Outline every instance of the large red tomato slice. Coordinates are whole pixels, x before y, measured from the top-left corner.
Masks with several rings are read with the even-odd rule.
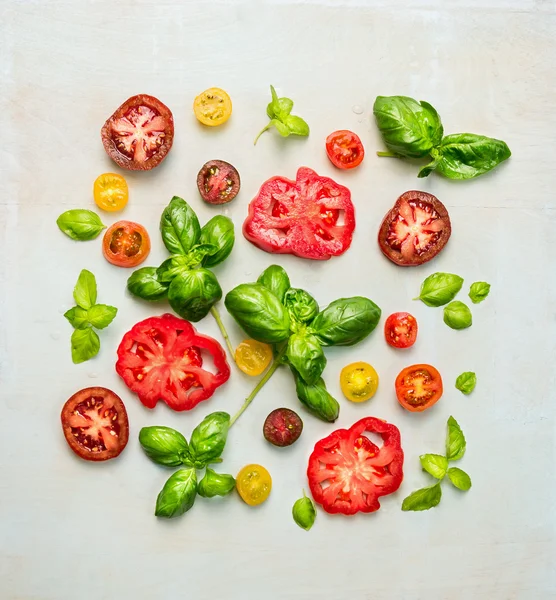
[[[317,443],[309,459],[307,474],[310,488],[315,501],[323,506],[325,512],[352,515],[358,512],[374,512],[380,508],[379,497],[395,492],[399,488],[403,479],[403,452],[398,428],[378,418],[366,417],[357,422],[351,428],[337,430]],[[383,444],[379,447],[366,436],[365,432],[377,433],[382,438]]]
[[[298,170],[296,181],[292,181],[283,177],[273,177],[265,182],[249,206],[249,213],[243,227],[244,236],[255,245],[270,253],[289,253],[305,258],[323,260],[343,254],[350,246],[355,225],[354,207],[351,201],[351,195],[348,189],[327,177],[322,177],[309,168],[303,167]]]
[[[445,246],[451,236],[451,224],[447,209],[435,196],[421,191],[408,191],[400,196],[392,209],[388,212],[383,221],[378,236],[379,246],[384,255],[399,266],[416,266],[424,263],[435,257]]]
[[[107,153],[120,167],[130,170],[149,170],[159,165],[166,156],[172,147],[174,135],[174,127],[173,116],[169,108],[156,98],[145,94],[140,94],[130,98],[123,103],[106,122],[101,130],[101,136],[104,147]]]
[[[176,411],[190,410],[200,402],[212,396],[215,390],[229,379],[230,370],[223,347],[213,338],[199,334],[189,322],[169,314],[165,314],[160,317],[152,317],[138,323],[124,336],[119,346],[116,370],[129,388],[138,395],[141,402],[149,408],[153,408],[160,399]],[[208,358],[212,359],[211,370],[207,369],[203,362]]]

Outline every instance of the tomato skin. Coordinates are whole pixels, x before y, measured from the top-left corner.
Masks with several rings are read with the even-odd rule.
[[[93,189],[94,200],[98,207],[105,211],[112,212],[118,211],[124,208],[127,204],[129,195],[127,183],[124,177],[115,173],[105,173],[96,178]]]
[[[108,460],[117,457],[126,446],[129,438],[129,426],[127,412],[121,399],[109,389],[101,387],[89,387],[81,390],[72,395],[63,406],[61,413],[61,419],[64,436],[72,451],[82,459],[95,462]],[[89,428],[92,435],[86,433]]]
[[[398,312],[390,315],[387,319],[385,323],[384,331],[386,342],[392,347],[400,349],[404,349],[413,346],[417,338],[418,328],[417,320],[410,314],[406,312]]]
[[[442,397],[443,391],[443,385],[441,376],[437,369],[430,365],[424,364],[417,364],[404,368],[398,375],[395,382],[395,388],[398,401],[402,407],[411,412],[421,412],[433,406]]]
[[[146,230],[142,225],[128,221],[118,221],[108,228],[104,235],[103,242],[103,254],[107,261],[116,266],[128,268],[137,266],[146,260],[151,248],[149,235]]]
[[[350,515],[360,512],[367,513],[377,511],[380,507],[379,498],[394,492],[400,487],[403,479],[403,464],[404,454],[402,449],[400,432],[396,426],[374,417],[365,417],[348,429],[338,429],[317,443],[309,459],[307,474],[309,485],[313,498],[327,513]],[[383,445],[379,448],[365,435],[365,431],[377,433],[383,440]],[[326,487],[322,487],[325,482],[330,484]]]
[[[332,133],[326,138],[326,148],[327,156],[334,166],[342,170],[353,169],[360,165],[364,158],[364,148],[360,139],[355,133],[348,130],[340,130]]]
[[[251,339],[246,339],[239,344],[236,349],[234,358],[237,365],[240,370],[247,375],[252,376],[260,376],[266,369],[272,360],[273,356],[272,347],[268,344]]]
[[[357,403],[366,401],[373,397],[376,392],[379,382],[379,378],[377,372],[370,364],[363,362],[356,362],[348,365],[343,368],[340,374],[340,383],[343,394],[349,401]]]
[[[204,125],[213,127],[221,125],[227,121],[232,113],[232,103],[229,95],[223,90],[219,88],[209,88],[197,96],[194,101],[193,108],[196,118]]]
[[[239,494],[243,501],[250,506],[256,506],[266,501],[270,494],[272,487],[272,479],[267,469],[260,465],[256,464],[250,464],[241,469],[236,478],[236,487]]]
[[[282,447],[286,447],[291,445],[297,441],[301,435],[303,428],[303,422],[297,413],[287,408],[279,408],[272,411],[265,420],[263,427],[263,434],[266,440],[275,446]]]
[[[230,202],[236,197],[240,189],[240,177],[236,168],[228,162],[220,160],[211,160],[204,164],[197,176],[197,186],[202,199],[209,204],[218,205]]]

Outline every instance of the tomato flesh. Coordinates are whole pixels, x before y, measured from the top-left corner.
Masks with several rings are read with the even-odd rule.
[[[103,253],[106,259],[112,264],[122,267],[133,267],[138,265],[146,259],[150,251],[150,239],[146,230],[139,224],[128,221],[119,221],[111,226],[105,233],[103,241]]]
[[[398,401],[402,407],[412,412],[421,412],[433,406],[441,397],[443,393],[443,384],[439,371],[430,365],[422,364],[418,364],[403,369],[396,378],[395,387]]]
[[[269,365],[272,359],[273,355],[272,347],[268,344],[251,339],[248,339],[241,342],[237,347],[235,353],[235,360],[237,365],[242,372],[250,376],[257,376],[262,374]]]
[[[209,88],[195,98],[193,107],[196,118],[203,124],[209,126],[218,126],[226,122],[232,114],[232,105],[230,97],[225,91],[219,88]]]
[[[364,156],[364,149],[361,140],[355,133],[348,130],[341,130],[334,132],[327,137],[326,142],[326,147],[327,155],[333,165],[340,169],[346,170],[354,168],[362,163]]]
[[[128,188],[127,183],[124,177],[115,173],[104,173],[95,180],[93,188],[93,193],[95,202],[100,209],[111,212],[120,210],[124,208],[128,201]]]
[[[197,184],[199,192],[204,201],[210,204],[223,204],[232,201],[238,194],[240,187],[240,179],[238,171],[229,163],[219,160],[212,160],[205,163],[199,172],[197,178]]]
[[[286,408],[278,408],[271,412],[265,420],[263,427],[263,434],[266,440],[272,444],[279,447],[286,447],[296,442],[301,435],[303,428],[303,423],[298,414],[291,410]]]
[[[379,379],[377,372],[372,366],[364,362],[357,362],[346,366],[342,370],[340,376],[340,383],[342,391],[347,399],[353,402],[363,402],[374,396],[378,387]]]
[[[250,464],[241,469],[236,478],[236,485],[238,493],[244,502],[250,506],[255,506],[261,504],[269,497],[272,486],[272,480],[270,474],[263,466],[255,464]]]
[[[410,314],[406,312],[398,312],[389,316],[385,323],[384,331],[386,342],[391,346],[395,348],[403,349],[411,347],[416,341],[418,330],[417,320]]]

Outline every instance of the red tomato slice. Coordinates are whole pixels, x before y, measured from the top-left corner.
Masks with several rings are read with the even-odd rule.
[[[174,128],[173,117],[170,109],[156,98],[145,94],[141,94],[132,97],[125,101],[106,122],[101,130],[101,136],[105,150],[112,160],[121,167],[128,170],[149,170],[159,165],[166,156],[172,147],[174,135]]]
[[[322,177],[309,168],[303,167],[298,170],[296,182],[282,177],[273,177],[265,182],[249,206],[249,213],[243,227],[244,236],[256,246],[270,253],[288,253],[315,260],[324,260],[343,254],[350,246],[355,225],[355,213],[349,190],[326,177]]]
[[[112,264],[122,267],[134,267],[142,263],[147,257],[151,248],[149,235],[146,230],[142,225],[128,221],[118,221],[109,228],[105,233],[103,239],[103,253],[106,259]]]
[[[424,263],[435,257],[445,246],[451,236],[451,224],[447,209],[435,196],[422,191],[409,191],[400,196],[393,207],[385,217],[380,228],[378,239],[380,248],[384,255],[399,266],[416,266]]]
[[[127,444],[129,435],[129,427],[126,409],[121,399],[111,390],[101,387],[91,387],[80,390],[68,399],[61,412],[61,419],[64,435],[71,449],[82,459],[93,461],[102,461],[114,458],[120,454]]]
[[[352,515],[358,512],[374,512],[380,508],[379,497],[395,492],[399,488],[403,479],[403,452],[398,428],[380,419],[368,417],[357,422],[349,429],[342,429],[335,431],[317,443],[309,459],[307,474],[310,488],[315,502],[321,504],[326,512]],[[365,435],[366,430],[382,436],[383,443],[380,448]]]
[[[165,314],[160,317],[152,317],[138,323],[124,336],[119,346],[116,370],[130,390],[138,394],[140,400],[147,408],[153,408],[160,399],[176,411],[190,410],[200,402],[212,396],[215,390],[229,379],[230,371],[223,348],[216,340],[198,333],[189,322],[169,314]],[[207,357],[211,357],[214,367],[211,371],[202,365]]]
[[[327,137],[326,142],[326,149],[328,157],[334,166],[343,170],[355,168],[363,161],[364,155],[364,148],[360,139],[355,133],[348,130],[340,130],[334,132]]]
[[[417,320],[410,314],[406,312],[398,312],[389,316],[386,321],[384,331],[386,341],[391,347],[404,349],[412,346],[416,341],[418,330]]]
[[[418,364],[407,367],[400,372],[395,381],[395,388],[398,401],[402,407],[412,412],[421,412],[433,406],[441,397],[443,393],[443,384],[442,379],[438,370],[430,365],[424,364]]]

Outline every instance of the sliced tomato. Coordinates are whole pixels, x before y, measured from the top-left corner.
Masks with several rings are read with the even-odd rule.
[[[142,225],[128,221],[119,221],[112,225],[105,233],[103,240],[103,253],[106,259],[112,264],[122,267],[134,267],[142,263],[147,257],[150,251],[151,246],[149,236],[146,230]]]
[[[400,196],[393,207],[384,218],[378,236],[379,246],[384,255],[397,265],[404,266],[416,266],[424,263],[435,257],[446,246],[451,234],[451,224],[447,209],[435,196],[422,191],[409,191]]]
[[[342,170],[351,169],[360,165],[364,157],[364,148],[360,139],[355,133],[348,130],[340,130],[334,132],[327,137],[326,142],[326,149],[327,155],[333,165]]]
[[[200,402],[212,396],[215,390],[229,379],[230,370],[223,347],[213,338],[199,334],[189,322],[169,314],[165,314],[160,317],[152,317],[138,323],[124,336],[119,346],[116,370],[131,391],[137,393],[141,402],[148,408],[153,408],[160,399],[176,411],[190,410]],[[212,359],[212,370],[208,370],[203,363],[208,356]]]
[[[194,101],[193,107],[196,118],[203,124],[209,126],[219,126],[226,122],[230,117],[232,113],[232,103],[229,95],[223,90],[219,88],[209,88],[197,96]]]
[[[421,412],[433,406],[441,397],[443,393],[443,384],[441,376],[437,369],[430,365],[424,364],[418,364],[407,367],[400,372],[395,381],[395,388],[398,401],[402,407],[412,412]]]
[[[366,417],[355,423],[351,428],[337,430],[317,443],[309,459],[307,474],[310,488],[315,502],[321,504],[326,512],[350,515],[360,512],[367,513],[377,511],[380,507],[378,499],[382,496],[395,492],[400,486],[403,479],[403,451],[401,447],[400,433],[397,427],[378,418]],[[379,434],[383,441],[382,446],[377,446],[364,432]]]
[[[411,347],[416,341],[418,330],[417,320],[410,314],[406,312],[398,312],[389,316],[386,321],[384,331],[386,341],[391,347],[403,349]]]
[[[249,206],[249,213],[243,227],[244,236],[255,245],[269,253],[288,253],[315,260],[324,260],[343,254],[350,246],[355,226],[355,213],[349,190],[327,177],[322,177],[309,168],[303,167],[298,170],[296,182],[282,177],[273,177],[265,182]]]
[[[64,405],[61,414],[62,427],[66,440],[73,451],[81,458],[92,461],[103,461],[117,457],[123,450],[127,444],[129,436],[129,428],[127,412],[121,399],[111,390],[101,387],[91,387],[80,390],[70,397]]]
[[[164,159],[172,147],[174,135],[174,127],[173,116],[169,108],[156,98],[145,94],[141,94],[132,97],[125,101],[106,122],[101,130],[101,136],[104,147],[108,155],[122,168],[129,170],[149,170],[159,165]]]
[[[203,200],[210,204],[223,204],[232,201],[238,194],[240,187],[240,177],[238,171],[231,164],[221,160],[211,160],[204,164],[197,176],[197,184],[199,192]]]

